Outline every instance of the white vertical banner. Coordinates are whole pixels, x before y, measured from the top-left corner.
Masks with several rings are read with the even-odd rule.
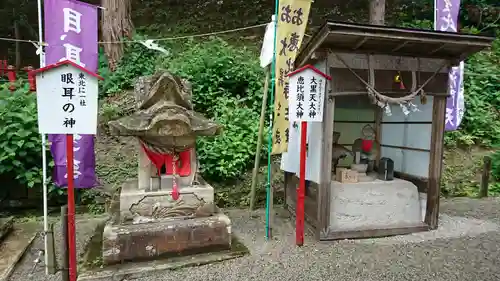
[[[297,122],[289,122],[288,141],[288,148],[287,152],[283,152],[281,158],[281,164],[280,166],[281,170],[288,172],[293,173],[298,175],[299,170],[300,156],[300,124]]]
[[[320,183],[321,158],[323,135],[323,127],[321,122],[308,122],[307,139],[306,169],[306,180]],[[283,153],[282,155],[280,168],[287,172],[293,173],[299,176],[300,156],[300,143],[301,127],[299,122],[294,122],[290,122],[289,135],[289,144],[288,151]]]
[[[324,135],[323,128],[323,119],[327,84],[326,80],[332,79],[313,66],[307,66],[294,72],[302,72],[301,77],[306,81],[304,90],[301,83],[294,84],[292,82],[299,79],[290,79],[289,115],[290,123],[288,131],[288,151],[282,153],[281,164],[281,169],[287,172],[293,173],[299,176],[300,160],[300,150],[301,122],[302,119],[308,120],[307,139],[306,170],[306,180],[319,183],[321,178],[322,148]],[[304,95],[302,104],[294,95]],[[322,62],[319,66],[320,69],[326,69],[326,63]],[[310,115],[313,106],[316,114]],[[297,114],[302,110],[299,118]],[[298,92],[300,87],[301,93]],[[315,81],[311,83],[308,82]],[[295,121],[292,120],[299,119]]]

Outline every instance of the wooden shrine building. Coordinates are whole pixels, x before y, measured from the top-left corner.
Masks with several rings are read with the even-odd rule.
[[[443,162],[443,141],[445,129],[446,103],[449,95],[448,84],[450,67],[455,66],[471,55],[491,46],[493,38],[453,33],[345,23],[327,22],[302,48],[296,59],[296,68],[310,64],[333,78],[327,83],[323,122],[309,124],[305,209],[306,222],[309,230],[320,240],[375,237],[397,235],[438,228],[440,185]],[[294,215],[296,200],[298,153],[290,138],[288,152],[283,154],[281,166],[285,173],[286,206]],[[355,182],[341,182],[338,176],[342,168],[356,168],[355,158],[360,161],[356,153],[367,138],[374,142],[363,172]],[[380,180],[381,162],[392,163],[394,180]]]

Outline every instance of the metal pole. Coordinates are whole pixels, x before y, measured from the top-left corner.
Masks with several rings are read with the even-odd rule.
[[[46,147],[46,138],[44,134],[41,135],[42,151],[42,171],[43,180],[42,178],[43,188],[43,203],[44,225],[44,230],[45,262],[45,271],[48,276],[49,270],[48,266],[49,262],[49,258],[47,254],[48,250],[48,243],[47,234],[49,229],[48,224],[48,201],[47,178],[47,170]],[[37,0],[38,6],[38,18],[39,46],[39,52],[40,68],[45,67],[45,61],[43,47],[43,29],[42,6],[42,0]]]
[[[437,6],[437,1],[438,1],[440,0],[436,0],[432,1],[434,2],[434,17],[433,21],[434,20],[433,24],[434,30],[437,30],[438,29],[437,22],[437,13],[438,15]]]
[[[61,267],[62,275],[62,281],[69,281],[69,262],[68,249],[69,245],[68,232],[68,206],[66,205],[62,207],[61,208],[61,219],[62,243],[62,269]]]

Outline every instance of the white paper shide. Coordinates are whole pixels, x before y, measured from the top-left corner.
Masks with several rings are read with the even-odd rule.
[[[290,74],[289,85],[289,118],[290,122],[296,121],[297,122],[303,121],[312,122],[322,122],[323,120],[325,94],[326,76],[321,74],[321,72],[313,67],[307,67],[307,66]]]
[[[53,66],[38,70],[36,74],[38,119],[39,131],[42,134],[96,134],[97,126],[98,102],[98,76],[72,64],[63,62]]]

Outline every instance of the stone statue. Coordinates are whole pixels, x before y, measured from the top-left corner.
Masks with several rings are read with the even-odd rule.
[[[113,135],[137,137],[139,144],[138,179],[127,182],[121,188],[118,202],[114,208],[114,220],[106,225],[103,235],[103,261],[108,264],[117,263],[126,259],[141,258],[150,255],[140,249],[129,249],[130,241],[135,245],[152,241],[163,241],[154,247],[154,257],[186,250],[191,251],[213,246],[227,248],[231,245],[230,219],[215,208],[213,188],[198,175],[199,170],[195,147],[197,136],[214,136],[221,133],[221,127],[195,111],[192,102],[192,92],[190,83],[166,71],[160,71],[152,75],[139,78],[135,86],[136,111],[130,115],[114,121],[109,122],[110,131]],[[201,231],[208,237],[201,237],[192,233]],[[184,241],[182,246],[170,243],[170,241]]]
[[[353,156],[353,152],[345,147],[345,146],[338,144],[338,141],[340,137],[340,133],[338,132],[333,132],[332,154],[332,171],[335,175],[336,169],[340,160],[345,158],[350,155]]]

